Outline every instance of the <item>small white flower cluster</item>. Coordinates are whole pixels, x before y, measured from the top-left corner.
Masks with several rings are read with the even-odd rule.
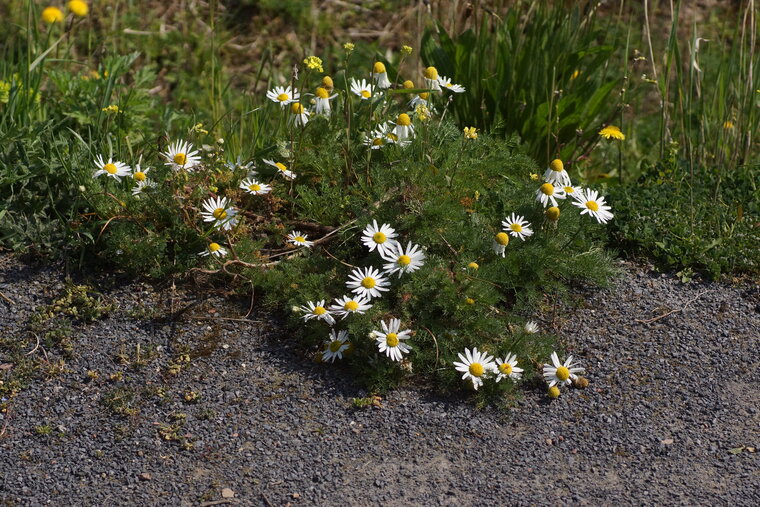
[[[557,199],[563,200],[570,196],[573,200],[573,205],[582,209],[581,214],[588,214],[602,224],[606,224],[613,217],[610,206],[606,205],[605,200],[597,191],[573,186],[570,178],[561,160],[554,159],[543,175],[544,182],[536,192],[536,199],[544,207],[551,204],[552,208],[547,209],[547,216],[556,221],[559,217],[559,212]],[[557,218],[551,218],[554,213]]]
[[[363,314],[372,307],[372,300],[380,297],[391,289],[389,275],[397,274],[399,278],[405,274],[414,272],[424,264],[425,254],[419,246],[408,241],[406,248],[396,240],[397,234],[394,229],[387,224],[380,225],[374,220],[363,231],[361,242],[371,251],[377,251],[385,262],[382,270],[371,266],[364,268],[354,268],[349,275],[346,285],[352,294],[339,297],[327,308],[326,299],[314,302],[308,301],[305,305],[293,308],[303,313],[304,322],[312,319],[321,320],[331,326],[336,325],[336,317],[344,319],[353,314]],[[403,342],[411,336],[411,329],[401,330],[401,321],[392,317],[389,321],[381,321],[381,330],[373,330],[370,337],[375,339],[379,352],[384,354],[392,360],[400,362],[411,349],[410,345]],[[344,353],[351,349],[347,331],[331,329],[321,357],[324,362],[343,358]],[[300,243],[299,238],[293,238],[293,242]],[[305,241],[305,236],[301,235],[300,239]],[[295,231],[293,234],[302,234]]]

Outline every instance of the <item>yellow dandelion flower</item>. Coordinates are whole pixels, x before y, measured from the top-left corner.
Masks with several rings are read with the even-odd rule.
[[[63,12],[59,8],[51,6],[44,9],[41,14],[41,17],[44,22],[50,24],[63,21],[65,17]]]
[[[67,5],[69,10],[75,15],[79,17],[84,17],[88,14],[89,10],[88,4],[84,1],[80,0],[70,0]]]
[[[609,139],[624,140],[625,136],[618,127],[611,125],[605,127],[599,131],[599,135],[605,139]]]

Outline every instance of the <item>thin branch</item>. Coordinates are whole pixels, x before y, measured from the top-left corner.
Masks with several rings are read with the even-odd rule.
[[[698,293],[695,297],[684,304],[684,306],[678,309],[672,310],[661,315],[650,319],[635,319],[635,322],[646,324],[649,324],[662,319],[671,315],[679,312],[683,312],[688,306],[698,300],[700,297],[712,290],[710,289]]]
[[[0,292],[0,297],[6,301],[10,304],[15,304],[13,300],[12,300],[7,296],[4,293]]]
[[[438,363],[439,357],[439,349],[437,340],[435,336],[432,332],[431,330],[424,326],[420,326],[424,329],[430,334],[434,341],[436,349],[436,359],[434,365],[435,367]]]

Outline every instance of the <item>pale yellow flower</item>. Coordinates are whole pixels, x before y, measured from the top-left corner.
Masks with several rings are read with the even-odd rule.
[[[463,132],[464,130],[464,135],[465,139],[475,140],[478,136],[476,127],[464,127]]]

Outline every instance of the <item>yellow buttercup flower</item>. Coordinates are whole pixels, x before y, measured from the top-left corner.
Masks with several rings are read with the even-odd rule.
[[[307,68],[311,70],[316,70],[321,73],[325,72],[322,65],[322,60],[318,57],[313,55],[308,57],[303,61]]]
[[[89,10],[88,4],[82,0],[72,0],[68,2],[68,9],[75,15],[79,17],[84,17],[88,14]]]
[[[63,12],[59,8],[51,6],[44,9],[41,14],[42,19],[45,23],[52,24],[58,22],[62,22],[65,17]]]
[[[599,135],[605,139],[609,139],[624,140],[625,136],[618,127],[611,125],[605,127],[599,131]]]

